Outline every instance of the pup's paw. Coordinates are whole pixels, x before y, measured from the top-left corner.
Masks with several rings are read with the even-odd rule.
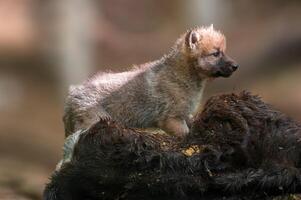
[[[182,138],[188,135],[189,131],[189,129],[187,125],[185,120],[173,118],[169,118],[171,119],[167,119],[164,123],[159,124],[160,128],[164,130],[164,131],[173,135],[177,137]]]

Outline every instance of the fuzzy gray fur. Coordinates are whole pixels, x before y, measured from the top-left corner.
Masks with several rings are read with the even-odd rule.
[[[130,71],[119,73],[100,73],[89,79],[80,85],[71,87],[66,102],[64,118],[66,136],[71,134],[80,129],[88,128],[100,119],[112,119],[128,127],[143,128],[154,127],[158,127],[170,133],[180,136],[186,135],[189,131],[187,123],[194,113],[198,110],[201,100],[204,87],[208,78],[221,76],[228,77],[237,69],[236,63],[224,54],[224,36],[211,27],[209,28],[200,28],[189,31],[180,37],[169,54],[156,61],[141,65]],[[217,50],[219,55],[214,55]]]
[[[131,71],[119,73],[106,73],[98,74],[81,85],[70,88],[69,96],[67,97],[64,118],[66,135],[71,134],[77,130],[88,127],[93,124],[101,118],[111,118],[126,125],[124,126],[141,128],[150,127],[157,127],[159,122],[171,118],[175,118],[187,120],[191,114],[195,112],[201,99],[203,89],[206,80],[201,79],[196,72],[192,69],[187,68],[187,62],[173,51],[172,53],[155,62],[148,63],[138,68]],[[189,70],[182,70],[185,68]]]

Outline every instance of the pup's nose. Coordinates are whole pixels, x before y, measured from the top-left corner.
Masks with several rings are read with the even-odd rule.
[[[239,65],[237,64],[232,64],[232,66],[231,66],[233,71],[236,71],[239,67]]]

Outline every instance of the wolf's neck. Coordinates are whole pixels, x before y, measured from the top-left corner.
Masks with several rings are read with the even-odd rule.
[[[198,95],[203,92],[204,87],[207,80],[201,78],[195,70],[195,68],[191,66],[183,54],[176,50],[174,50],[159,60],[153,62],[149,69],[147,71],[148,76],[145,76],[146,80],[152,88],[165,88],[165,90],[170,90],[175,91],[179,90],[183,92],[180,93],[185,93],[189,96],[194,95]]]
[[[178,49],[173,49],[170,53],[163,57],[161,62],[162,64],[162,68],[164,68],[161,73],[158,73],[158,76],[162,76],[170,79],[170,81],[173,81],[177,83],[181,86],[188,89],[196,90],[203,90],[203,88],[206,82],[206,79],[201,77],[194,66],[194,65],[193,61],[188,60],[188,58]]]

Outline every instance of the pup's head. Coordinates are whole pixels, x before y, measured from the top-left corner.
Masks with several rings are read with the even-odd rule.
[[[226,41],[225,37],[221,32],[214,30],[212,24],[210,27],[206,27],[196,28],[191,30],[186,33],[184,38],[183,45],[184,54],[188,57],[188,59],[191,64],[202,77],[229,77],[233,72],[237,70],[239,65],[231,58],[225,54],[226,46]]]

